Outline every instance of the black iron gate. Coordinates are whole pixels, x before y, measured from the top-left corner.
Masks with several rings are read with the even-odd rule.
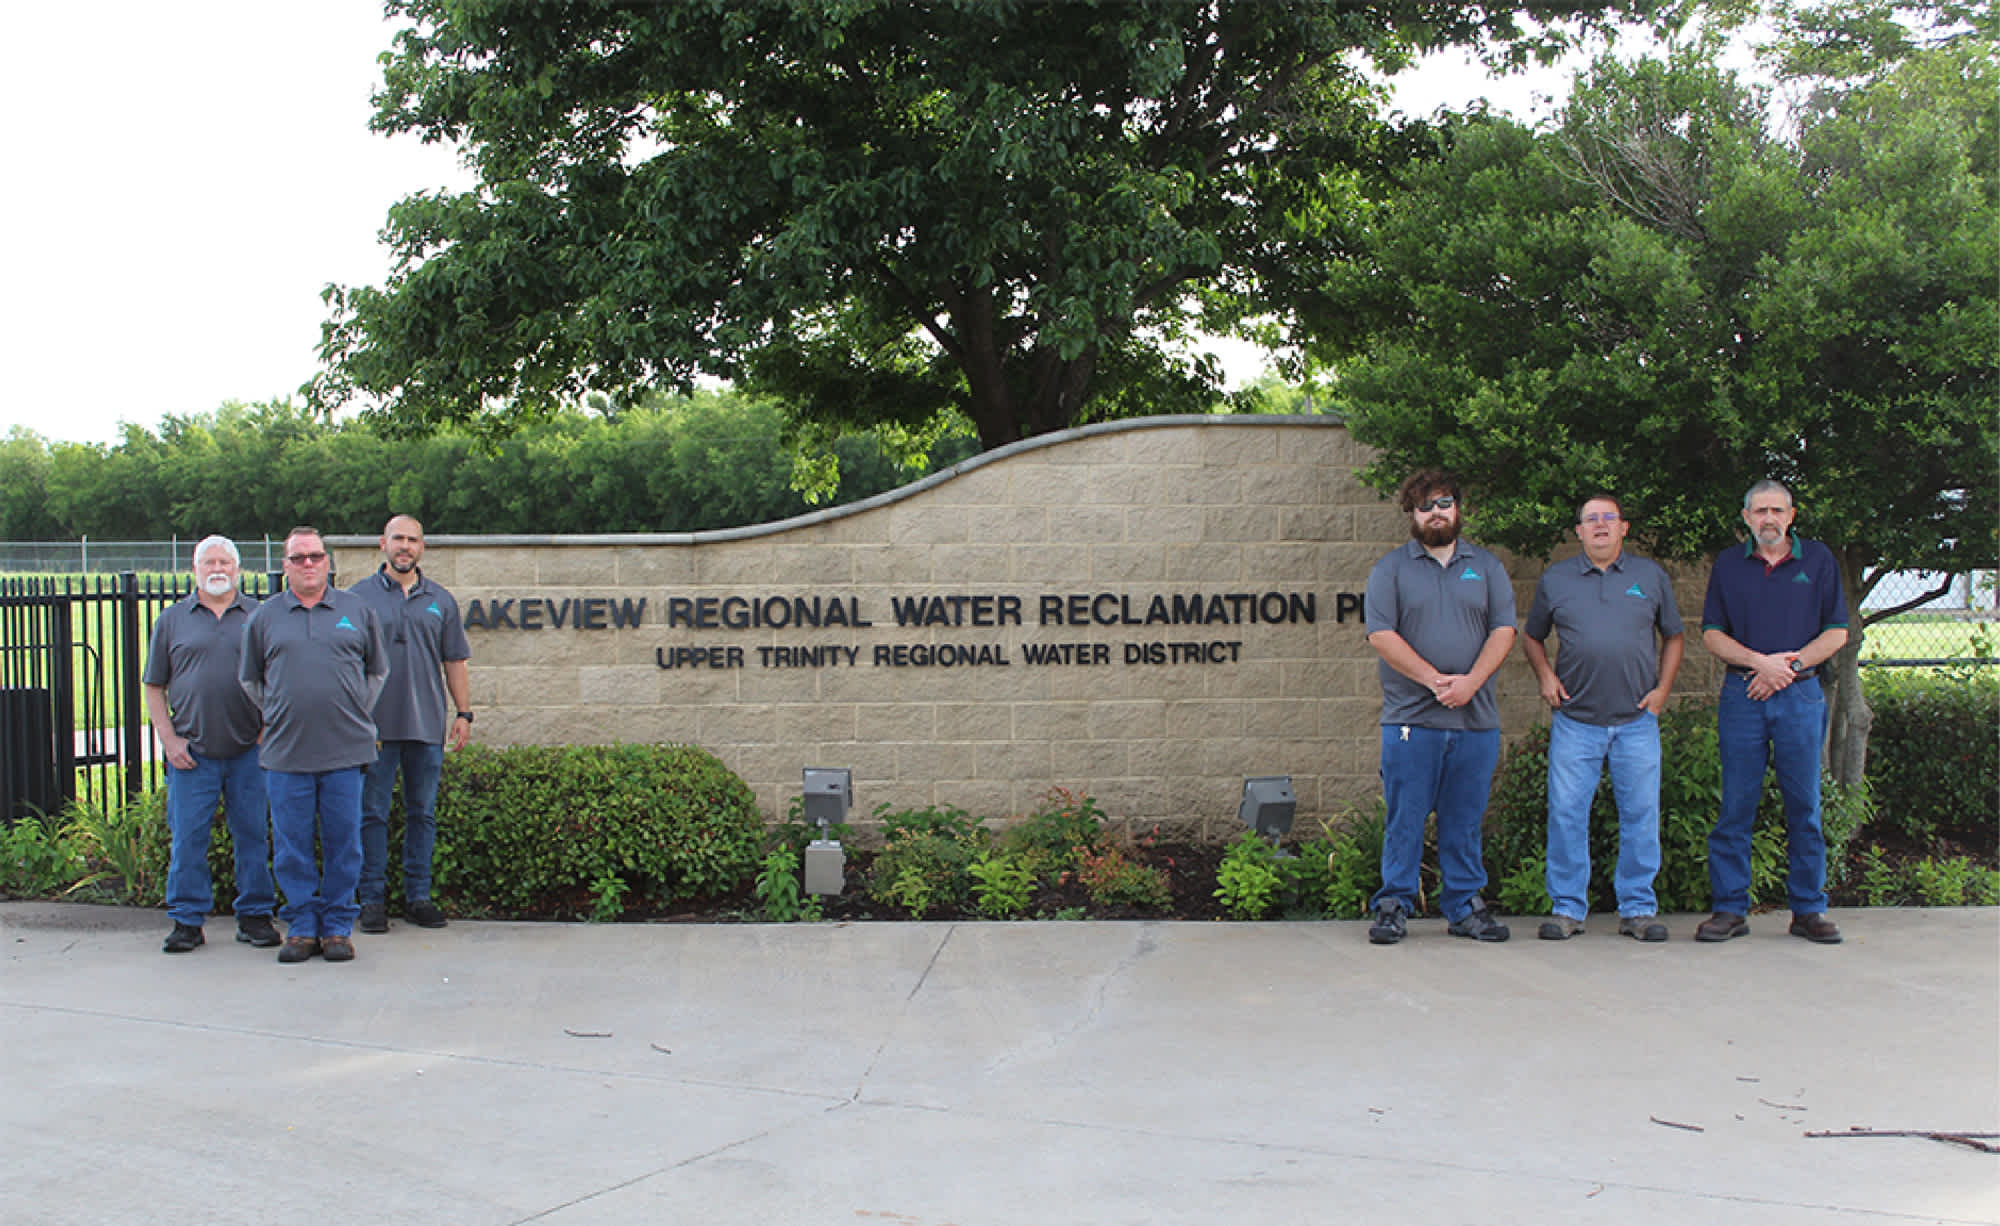
[[[0,579],[0,822],[8,823],[36,813],[54,813],[78,798],[103,805],[117,796],[134,797],[159,782],[160,758],[146,721],[141,682],[145,650],[161,610],[191,590],[191,576],[143,576],[129,572],[105,575]],[[252,595],[276,589],[277,576],[244,576]]]

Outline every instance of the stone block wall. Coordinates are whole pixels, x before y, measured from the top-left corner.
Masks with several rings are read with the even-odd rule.
[[[492,744],[689,742],[713,752],[751,784],[768,815],[782,818],[808,765],[851,767],[861,822],[876,809],[950,805],[996,820],[1032,811],[1053,786],[1092,795],[1111,817],[1174,837],[1229,837],[1245,775],[1292,775],[1301,828],[1377,796],[1377,660],[1365,641],[1359,603],[1373,561],[1407,538],[1404,516],[1352,476],[1365,451],[1330,418],[1170,418],[1086,427],[986,453],[922,482],[859,504],[753,528],[695,534],[517,537],[463,535],[429,524],[425,573],[454,591],[467,615],[477,739]],[[1531,674],[1516,651],[1500,676],[1504,729],[1517,733],[1543,714]],[[342,585],[378,565],[373,538],[331,537]],[[1524,616],[1542,563],[1507,560]],[[1713,684],[1709,657],[1691,649],[1683,688]],[[1681,577],[1683,617],[1699,623],[1699,577]]]

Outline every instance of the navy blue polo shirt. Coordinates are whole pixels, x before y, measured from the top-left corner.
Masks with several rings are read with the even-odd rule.
[[[1722,551],[1716,558],[1706,591],[1702,623],[1704,631],[1715,628],[1749,650],[1767,655],[1798,651],[1827,629],[1848,627],[1848,610],[1836,560],[1827,546],[1792,535],[1790,552],[1775,566],[1768,566],[1756,551],[1754,541]]]

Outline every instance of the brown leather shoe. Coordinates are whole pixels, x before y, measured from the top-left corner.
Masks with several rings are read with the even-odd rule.
[[[1747,920],[1744,916],[1718,910],[1709,919],[1702,922],[1696,929],[1695,940],[1699,942],[1720,942],[1745,935],[1749,932]]]
[[[1842,942],[1843,938],[1836,924],[1823,913],[1795,914],[1789,928],[1789,934],[1822,944],[1837,944]]]
[[[321,944],[317,938],[298,936],[287,936],[277,956],[277,961],[288,964],[305,962],[320,952]]]
[[[356,951],[350,937],[343,935],[331,935],[320,938],[321,956],[328,962],[343,962],[353,960]]]

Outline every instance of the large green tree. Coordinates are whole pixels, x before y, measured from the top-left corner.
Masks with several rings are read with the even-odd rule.
[[[1606,60],[1580,79],[1558,125],[1537,133],[1489,116],[1459,126],[1441,154],[1365,220],[1366,255],[1329,276],[1319,310],[1347,312],[1323,329],[1319,356],[1337,372],[1337,398],[1359,438],[1382,450],[1369,475],[1383,489],[1413,465],[1445,464],[1470,478],[1482,538],[1537,555],[1564,539],[1577,499],[1594,488],[1617,490],[1639,514],[1634,535],[1659,553],[1694,559],[1735,539],[1743,490],[1766,475],[1787,481],[1802,506],[1800,528],[1835,549],[1855,612],[1884,574],[1904,569],[1955,575],[1996,565],[1996,376],[2000,376],[1994,255],[2000,248],[1992,11],[1970,24],[1935,9],[1914,29],[1885,7],[1784,11],[1773,55],[1790,108],[1781,123],[1767,97],[1716,66],[1710,46],[1626,66]],[[1846,781],[1862,777],[1868,717],[1856,670],[1858,631],[1836,670],[1834,773]]]
[[[1544,0],[1490,7],[1408,0],[938,0],[676,0],[626,4],[527,0],[390,0],[388,10],[413,22],[389,58],[374,127],[460,145],[480,184],[467,193],[418,195],[393,206],[385,232],[396,262],[384,288],[331,288],[318,403],[365,394],[405,428],[533,414],[596,390],[616,396],[711,375],[781,397],[805,421],[921,426],[946,408],[963,412],[986,447],[1112,415],[1205,409],[1215,397],[1215,365],[1174,356],[1193,328],[1228,328],[1260,274],[1279,278],[1331,231],[1300,232],[1294,220],[1340,209],[1400,154],[1403,132],[1383,123],[1365,65],[1401,66],[1414,48],[1461,42],[1520,57],[1558,42],[1552,22],[1651,9],[1653,0]]]

